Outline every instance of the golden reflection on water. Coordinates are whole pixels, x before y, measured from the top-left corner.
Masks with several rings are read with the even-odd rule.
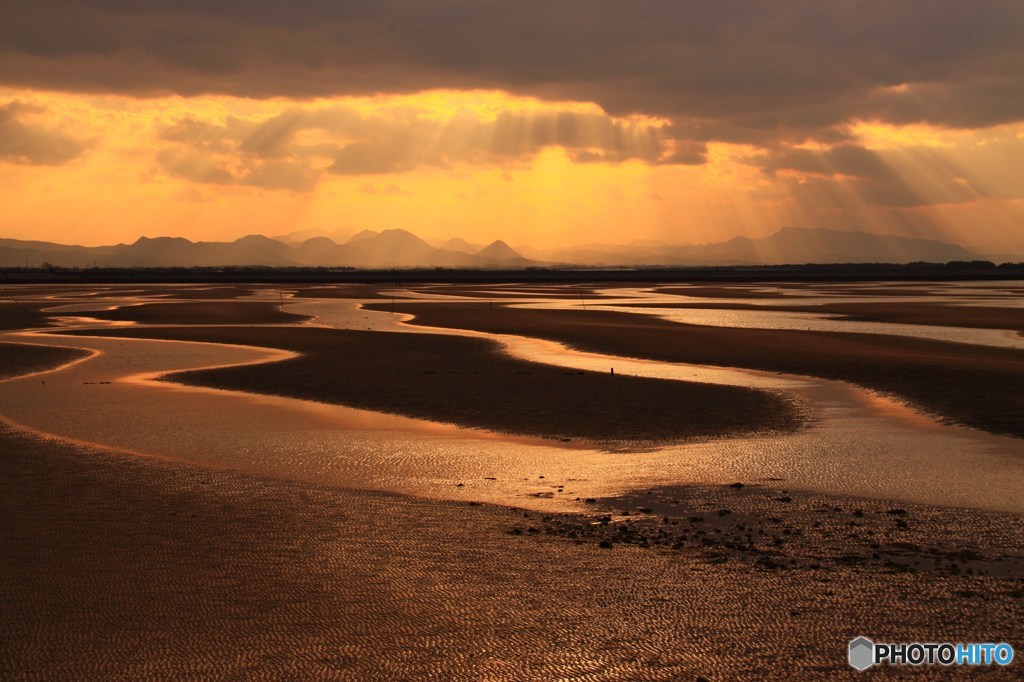
[[[1017,349],[1024,349],[1024,338],[1012,331],[1006,330],[858,321],[845,319],[838,315],[768,310],[731,310],[696,308],[667,308],[647,307],[640,309],[630,307],[630,303],[620,299],[603,303],[602,310],[631,314],[644,313],[677,323],[706,326],[760,329],[798,330],[829,332],[845,332],[905,336],[930,340]],[[519,304],[525,308],[568,310],[579,308],[579,304],[564,300]],[[669,302],[659,295],[642,298],[642,303],[678,303],[678,296]]]
[[[287,398],[246,394],[153,381],[162,373],[186,369],[280,360],[292,355],[282,351],[213,344],[21,334],[4,334],[4,340],[88,348],[98,354],[46,376],[0,381],[0,411],[7,418],[37,431],[159,457],[332,486],[381,490],[448,499],[498,502],[549,510],[577,509],[581,498],[605,496],[658,485],[744,481],[799,489],[1023,512],[1024,464],[1021,441],[940,423],[892,399],[839,382],[770,373],[639,360],[574,351],[556,343],[524,337],[445,331],[494,338],[516,357],[578,369],[663,378],[740,385],[786,392],[810,407],[813,418],[808,427],[793,435],[736,438],[655,448],[605,449],[541,439],[514,438],[491,432]],[[443,331],[405,326],[407,317],[363,310],[352,300],[294,300],[286,308],[293,312],[317,315],[311,325],[429,334]],[[97,324],[87,318],[66,318],[67,324]]]

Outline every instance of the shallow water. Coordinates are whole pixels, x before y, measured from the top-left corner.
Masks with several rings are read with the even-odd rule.
[[[1012,280],[994,280],[981,282],[871,282],[849,283],[809,283],[797,285],[775,285],[763,284],[725,285],[736,293],[736,298],[711,298],[698,296],[688,297],[684,295],[687,288],[698,289],[715,284],[670,285],[675,294],[660,293],[661,286],[607,289],[601,291],[607,297],[660,295],[705,302],[722,301],[739,301],[761,305],[783,304],[788,305],[861,302],[900,302],[961,303],[971,305],[1018,308],[1024,306],[1021,282]],[[743,299],[741,294],[745,291],[774,294],[781,298],[759,298]],[[886,293],[880,296],[877,291],[892,292],[897,291],[909,293]]]
[[[995,287],[967,289],[935,289],[943,293],[925,297],[828,295],[825,291],[806,296],[812,291],[801,291],[802,296],[794,295],[791,290],[774,289],[788,294],[785,299],[743,298],[716,299],[659,293],[652,288],[628,288],[602,290],[602,298],[589,300],[593,309],[655,316],[669,321],[693,325],[740,328],[803,330],[904,336],[938,341],[1017,349],[1024,349],[1024,338],[1015,331],[1007,330],[875,322],[850,320],[836,314],[772,310],[771,305],[819,305],[835,303],[887,303],[928,302],[955,306],[1020,307],[1023,297],[1001,291],[1009,283],[997,283]],[[515,304],[516,307],[567,310],[585,308],[588,301],[558,300]],[[709,306],[716,303],[759,305],[765,310],[740,310],[704,308],[645,307],[650,306],[689,303]],[[961,295],[966,291],[978,293],[980,297],[966,298]]]
[[[4,340],[88,348],[98,354],[60,370],[0,383],[0,412],[9,419],[42,432],[165,458],[332,486],[382,490],[447,499],[489,501],[554,510],[579,508],[578,498],[606,496],[640,488],[686,483],[762,482],[778,487],[1007,511],[1024,511],[1024,449],[1020,440],[942,424],[896,402],[840,382],[751,371],[636,360],[570,350],[557,343],[527,338],[446,331],[493,338],[523,359],[579,369],[664,378],[748,386],[780,391],[795,397],[811,410],[811,425],[795,434],[735,438],[673,446],[616,451],[498,434],[307,401],[180,386],[151,380],[160,372],[287,358],[287,353],[252,348],[178,342],[57,336],[40,333],[6,334]],[[285,309],[318,316],[311,324],[345,328],[430,333],[443,331],[405,325],[406,316],[361,310],[355,302],[340,300],[303,302],[295,299]]]

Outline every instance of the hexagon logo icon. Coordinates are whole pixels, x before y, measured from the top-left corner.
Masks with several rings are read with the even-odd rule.
[[[874,643],[865,637],[861,636],[849,642],[848,653],[848,659],[849,665],[859,671],[863,671],[872,666],[874,662]]]

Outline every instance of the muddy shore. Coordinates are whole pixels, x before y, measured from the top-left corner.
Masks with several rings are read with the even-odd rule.
[[[236,328],[230,327],[132,327],[79,332],[85,335],[226,343],[276,348],[301,353],[299,358],[269,364],[178,373],[167,378],[175,382],[316,400],[512,434],[587,441],[643,444],[697,439],[752,432],[787,431],[799,428],[804,419],[800,407],[781,394],[746,388],[584,372],[519,360],[503,353],[496,342],[463,337],[291,327]]]
[[[842,380],[899,397],[942,418],[996,433],[1024,438],[1024,354],[1014,350],[938,342],[904,337],[832,332],[705,327],[672,322],[648,316],[609,311],[524,309],[476,303],[404,303],[395,304],[395,312],[416,316],[412,324],[533,336],[562,342],[582,350],[672,362],[683,362],[784,372]],[[390,306],[367,304],[369,310],[391,310]]]
[[[1019,523],[972,511],[909,508],[906,515],[887,514],[893,505],[797,495],[784,504],[781,492],[742,495],[742,491],[694,488],[653,493],[674,502],[673,525],[636,507],[657,503],[644,498],[595,501],[593,516],[545,516],[502,507],[441,502],[327,488],[177,465],[32,436],[0,426],[0,457],[0,641],[0,675],[6,679],[311,677],[362,680],[438,677],[452,679],[539,680],[570,676],[633,680],[760,679],[855,679],[845,660],[846,642],[861,633],[900,641],[1020,641],[1024,582],[1005,549]],[[729,545],[750,529],[764,551]],[[692,537],[664,545],[657,532],[664,526]],[[876,532],[882,559],[872,559],[869,532]],[[943,670],[944,679],[967,678],[974,670]],[[1012,679],[1014,671],[991,671],[990,679]],[[803,519],[825,521],[825,531]]]

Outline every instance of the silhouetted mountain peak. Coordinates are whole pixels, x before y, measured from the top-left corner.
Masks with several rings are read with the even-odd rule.
[[[375,237],[379,234],[377,231],[369,229],[364,229],[352,236],[346,243],[349,244],[353,244],[363,240]]]
[[[249,244],[279,247],[281,242],[260,234],[251,234],[239,238],[235,240],[235,244]]]
[[[479,257],[494,260],[522,260],[523,257],[502,240],[496,240],[476,254]]]
[[[194,244],[189,239],[181,237],[173,237],[163,236],[152,238],[145,236],[141,236],[131,246],[175,245],[183,245]]]
[[[723,242],[672,246],[648,239],[623,245],[592,244],[548,251],[530,251],[531,261],[500,239],[474,252],[465,252],[470,243],[458,238],[449,239],[440,250],[406,229],[364,230],[343,245],[321,234],[291,245],[262,235],[248,235],[231,242],[194,242],[182,237],[141,237],[133,243],[96,247],[85,247],[0,238],[0,262],[48,262],[55,265],[78,266],[97,264],[110,267],[182,266],[293,265],[366,267],[371,268],[412,267],[521,267],[542,262],[587,265],[729,265],[759,264],[944,262],[978,260],[978,256],[957,245],[937,240],[866,232],[788,226],[762,238],[739,236]]]
[[[337,243],[325,236],[316,236],[308,239],[294,246],[297,248],[333,248],[337,246]]]
[[[458,237],[453,237],[439,246],[440,249],[450,251],[454,251],[471,254],[475,254],[484,248],[479,245],[474,245],[463,239]]]
[[[328,230],[317,228],[310,228],[295,231],[285,234],[271,237],[272,239],[288,244],[300,244],[316,237],[325,237],[330,239],[336,244],[341,244],[351,239],[353,235],[351,230],[347,228],[341,228],[334,230]]]
[[[399,228],[394,228],[381,231],[377,234],[377,237],[393,240],[403,239],[408,240],[414,240],[426,244],[426,242],[416,235],[407,230]]]
[[[357,245],[361,250],[369,247],[380,248],[412,249],[421,250],[434,250],[427,242],[409,231],[402,229],[388,229],[359,241]]]
[[[419,237],[404,229],[389,229],[358,240],[351,240],[345,245],[350,251],[350,261],[356,265],[372,267],[407,266],[430,264],[430,258],[437,250]]]

